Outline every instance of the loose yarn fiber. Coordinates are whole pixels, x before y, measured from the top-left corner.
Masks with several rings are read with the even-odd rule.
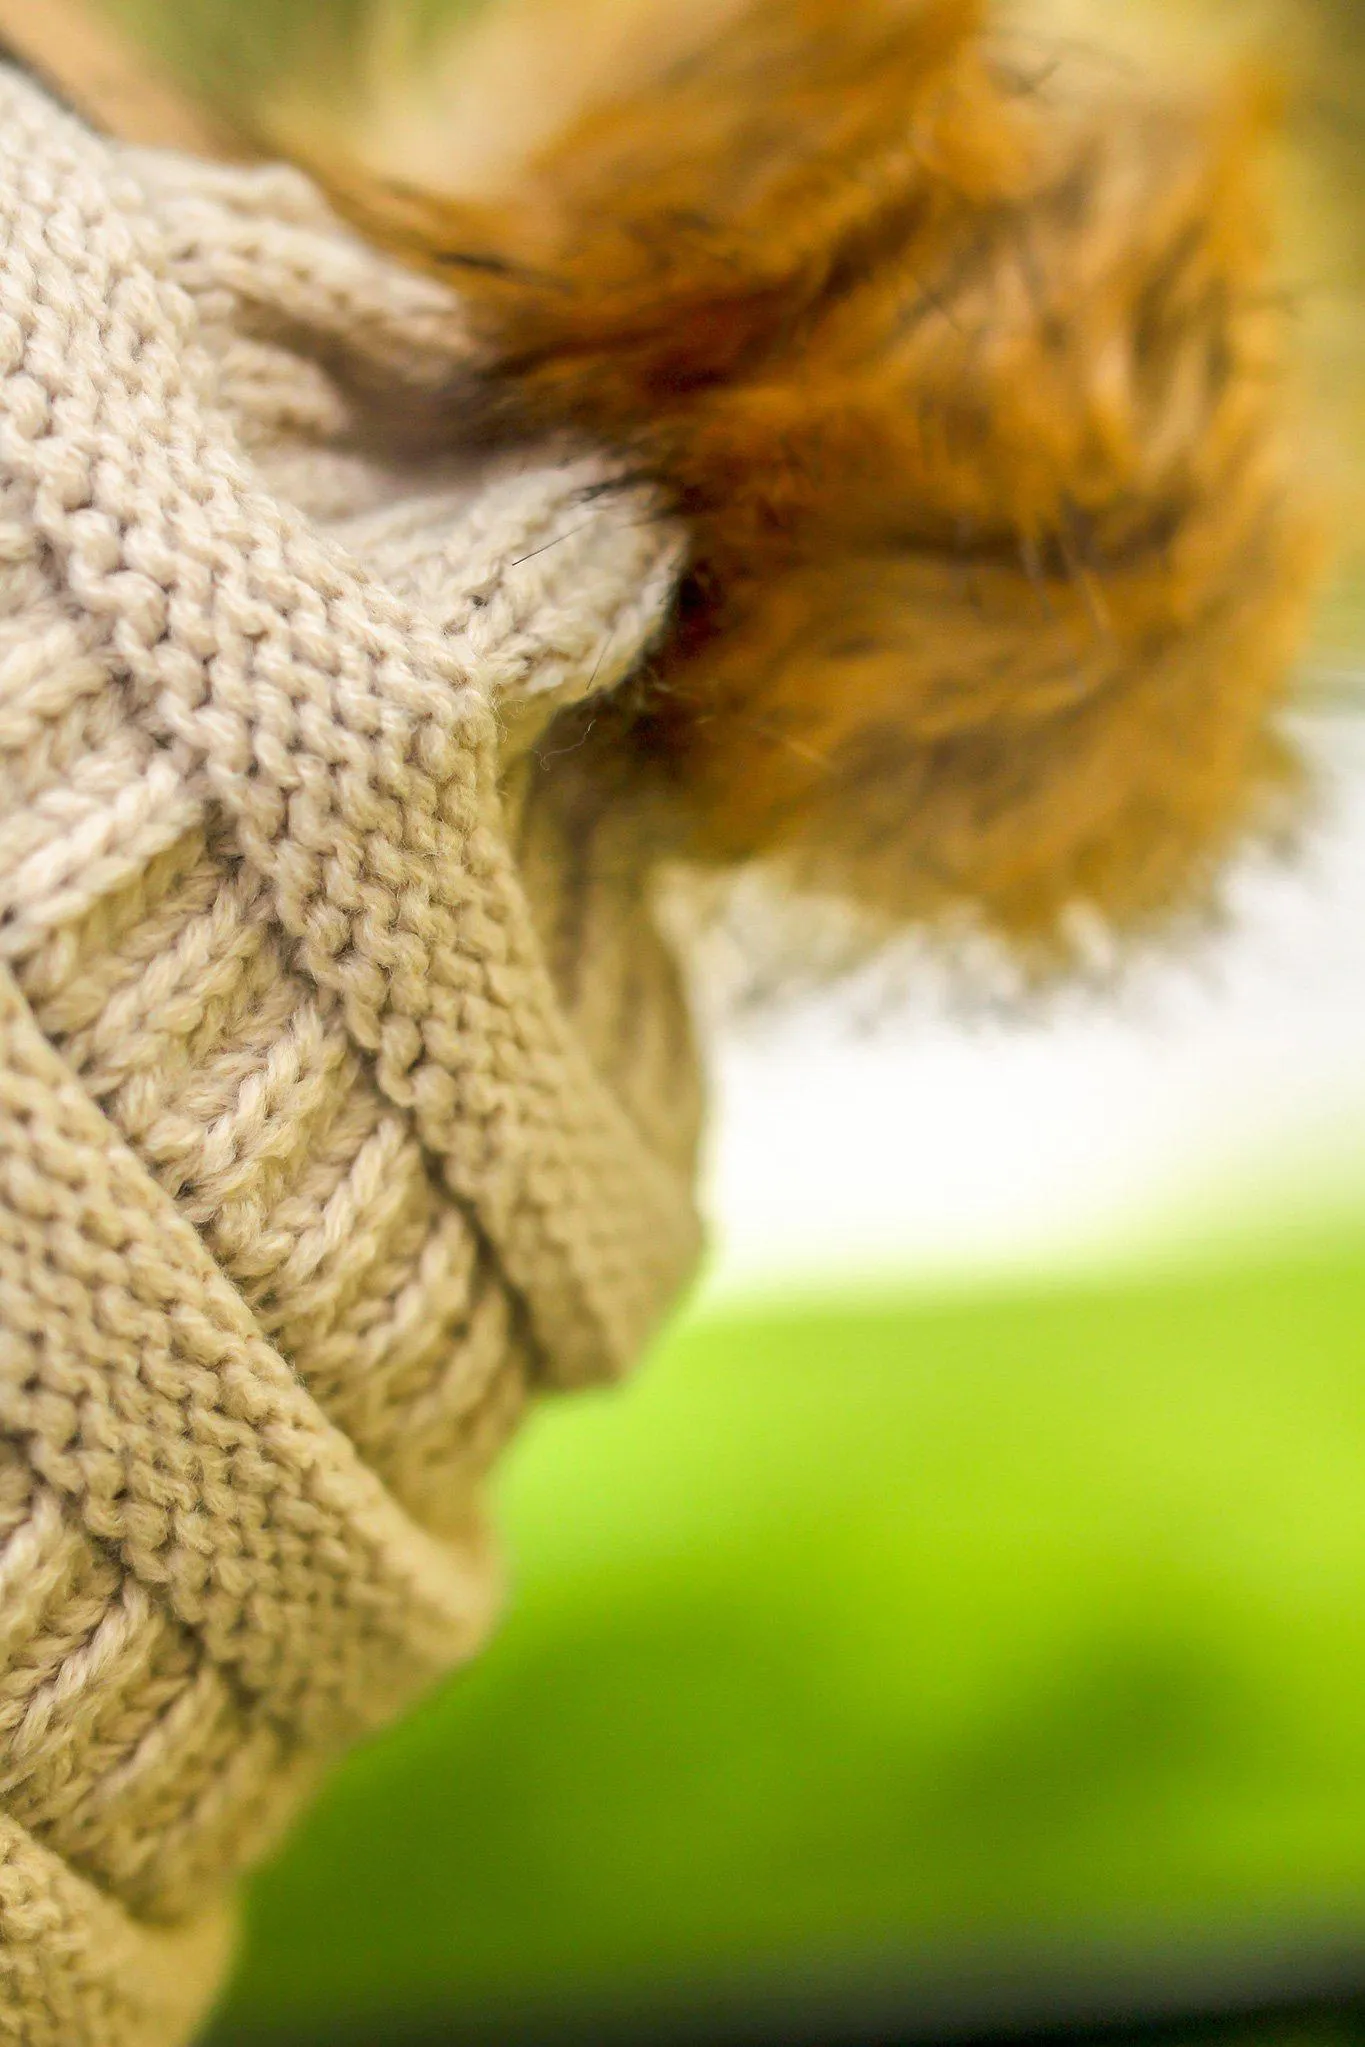
[[[332,1755],[385,1720],[478,1645],[495,1595],[479,1483],[536,1386],[569,1386],[625,1368],[688,1273],[697,1242],[690,1191],[698,1097],[684,1001],[650,915],[647,829],[624,809],[584,818],[536,754],[554,714],[625,677],[658,633],[680,568],[681,540],[647,493],[580,450],[434,462],[381,432],[362,395],[458,393],[466,346],[450,292],[364,248],[294,171],[213,168],[105,145],[15,75],[0,73],[0,1633],[0,2039],[34,2047],[166,2047],[193,2034],[226,1964],[232,1882],[277,1835]]]

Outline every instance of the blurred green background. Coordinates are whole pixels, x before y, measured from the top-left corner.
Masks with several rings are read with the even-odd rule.
[[[889,1298],[717,1314],[682,1325],[631,1391],[545,1413],[513,1458],[499,1493],[516,1583],[512,1614],[493,1650],[400,1730],[347,1764],[289,1850],[255,1885],[245,1957],[223,2038],[385,2038],[395,2019],[666,2005],[715,1984],[903,1982],[978,1978],[993,1956],[1060,1991],[1089,1954],[1162,1978],[1225,1951],[1312,1950],[1365,1932],[1365,1234],[1296,1259],[951,1298]]]

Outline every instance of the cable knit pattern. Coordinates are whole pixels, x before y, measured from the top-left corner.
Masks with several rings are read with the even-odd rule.
[[[649,847],[639,820],[601,813],[537,745],[557,710],[625,678],[660,628],[680,564],[680,538],[644,493],[580,450],[501,461],[422,458],[416,422],[438,396],[449,412],[474,369],[453,298],[365,250],[294,172],[226,170],[110,149],[13,76],[0,73],[0,1796],[0,2039],[42,2047],[158,2047],[190,2037],[224,1967],[232,1880],[276,1837],[331,1755],[390,1716],[477,1645],[493,1600],[479,1483],[535,1386],[609,1377],[631,1362],[692,1265],[697,1088],[684,1002],[650,915]]]

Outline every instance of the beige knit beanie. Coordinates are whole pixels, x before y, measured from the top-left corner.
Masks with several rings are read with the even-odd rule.
[[[534,1389],[615,1374],[633,1359],[694,1259],[691,1177],[698,1093],[678,982],[651,922],[650,857],[639,819],[591,804],[540,742],[555,709],[616,684],[638,661],[667,612],[681,544],[644,495],[582,452],[439,470],[380,422],[366,390],[456,404],[468,353],[452,297],[360,246],[294,172],[228,170],[120,150],[95,139],[17,76],[0,72],[0,1633],[4,1645],[0,1916],[0,2039],[34,2047],[155,2047],[191,2037],[226,1966],[233,1881],[276,1838],[331,1756],[399,1710],[477,1645],[493,1604],[478,1486]]]

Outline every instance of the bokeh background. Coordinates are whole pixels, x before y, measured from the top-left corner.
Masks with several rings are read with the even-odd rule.
[[[496,1646],[400,1730],[351,1760],[250,1897],[248,1937],[218,2047],[506,2037],[705,2041],[942,2038],[1159,2020],[1179,2039],[1222,2011],[1259,2042],[1365,2039],[1350,1999],[1365,1990],[1365,727],[1351,631],[1338,626],[1311,673],[1302,723],[1320,775],[1315,822],[1292,853],[1246,863],[1219,931],[1136,964],[1122,979],[1025,1007],[969,1002],[927,963],[710,1027],[717,1107],[707,1176],[714,1249],[701,1291],[630,1390],[545,1411],[512,1458],[498,1492],[515,1600]],[[360,0],[117,0],[171,63],[244,94],[344,65],[366,18]]]

